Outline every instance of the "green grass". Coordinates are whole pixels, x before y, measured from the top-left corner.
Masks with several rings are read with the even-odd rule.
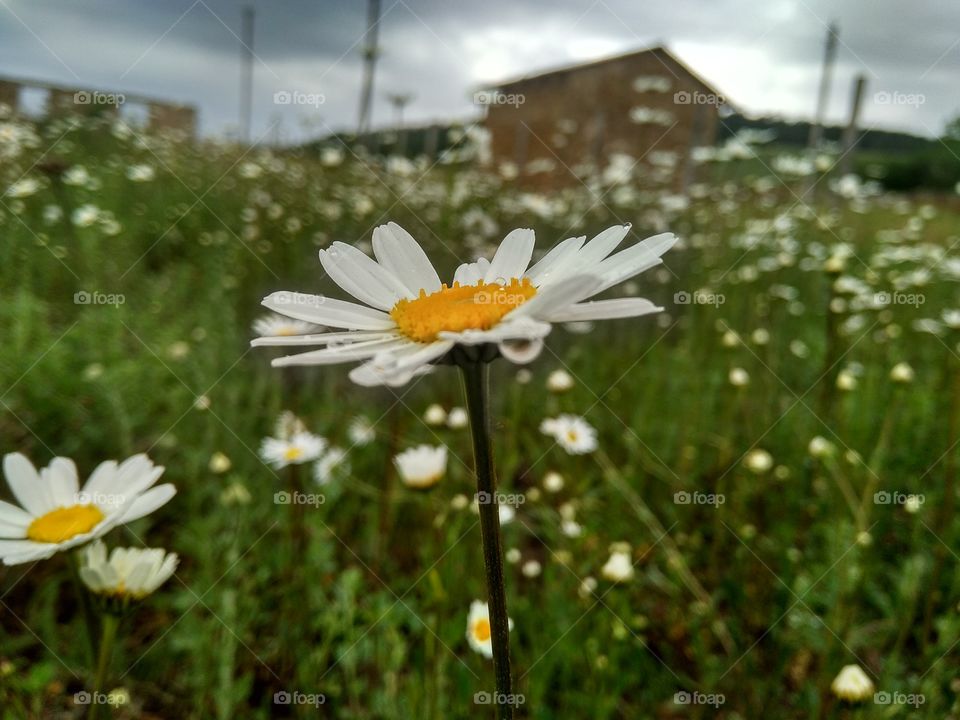
[[[501,486],[528,498],[503,538],[524,559],[506,573],[515,681],[528,718],[745,718],[946,717],[955,712],[959,526],[952,511],[958,434],[957,330],[938,337],[912,330],[913,322],[958,306],[957,279],[946,273],[960,218],[955,200],[938,200],[932,216],[909,198],[880,197],[852,203],[822,194],[812,210],[780,182],[759,194],[751,178],[703,183],[685,211],[665,214],[652,187],[594,198],[582,187],[552,194],[549,216],[531,211],[521,189],[461,164],[442,164],[400,176],[354,158],[330,168],[311,157],[149,139],[149,149],[90,124],[41,128],[40,142],[0,167],[0,188],[27,174],[45,184],[35,195],[0,204],[0,451],[22,451],[41,465],[57,454],[75,458],[83,476],[102,460],[147,451],[180,491],[168,507],[110,536],[111,544],[162,546],[181,554],[178,575],[125,621],[111,685],[128,688],[132,701],[118,715],[133,718],[454,718],[482,716],[473,694],[492,689],[492,664],[468,648],[464,635],[468,604],[485,593],[477,516],[450,503],[457,494],[473,495],[468,431],[428,428],[420,419],[428,404],[464,405],[458,377],[446,367],[400,390],[351,386],[344,367],[271,370],[272,351],[248,348],[261,297],[272,291],[334,292],[315,253],[332,241],[368,242],[374,225],[394,219],[425,244],[444,276],[515,227],[534,227],[540,250],[571,234],[593,234],[617,221],[632,221],[634,241],[668,226],[686,241],[639,281],[639,293],[666,306],[662,317],[599,324],[586,336],[555,328],[526,385],[503,360],[494,367],[495,443]],[[84,628],[64,557],[0,570],[0,704],[5,718],[63,717],[89,676]],[[347,421],[360,414],[376,422],[377,441],[350,450],[351,475],[324,487],[325,503],[307,511],[307,547],[292,553],[289,510],[272,499],[291,479],[261,464],[256,450],[284,408],[298,412],[310,429],[348,448]],[[915,268],[930,267],[922,305],[862,311],[862,326],[840,333],[850,310],[828,320],[832,278],[822,271],[823,257],[842,240],[853,249],[846,270],[882,293]],[[448,444],[452,455],[445,480],[425,494],[403,487],[390,463],[393,453],[423,442]],[[924,706],[842,705],[828,689],[842,665],[863,664],[881,691],[924,694]],[[582,414],[599,431],[599,453],[570,457],[537,430],[542,419],[560,412]],[[89,202],[112,214],[120,229],[44,220],[47,205],[71,212]],[[599,576],[613,542],[630,542],[637,575],[615,587]],[[871,502],[873,491],[924,494],[919,513]],[[63,185],[50,161],[85,165],[98,187]],[[272,703],[280,690],[326,696],[321,710]],[[915,256],[884,264],[884,231],[907,229],[899,242]],[[720,305],[675,304],[674,293],[705,288],[724,297]],[[839,393],[831,380],[852,362],[863,366],[856,391]],[[755,475],[742,460],[753,447],[771,453],[777,469]],[[723,694],[720,708],[674,703],[678,691]],[[544,379],[560,367],[578,379],[569,393],[550,395]],[[682,490],[724,494],[720,507],[675,503]],[[806,448],[815,435],[837,446],[833,460],[815,460]],[[80,291],[124,296],[120,305],[74,304]],[[901,360],[917,371],[912,386],[895,386],[887,374]],[[221,493],[234,482],[250,490],[250,504],[224,505]],[[155,167],[153,182],[129,183],[124,171],[137,162]],[[561,532],[561,513],[573,508],[584,533],[575,539]],[[566,486],[556,495],[537,488],[550,469],[564,474]],[[207,468],[212,453],[225,452],[233,467],[220,476]],[[736,389],[726,379],[732,366],[748,370],[750,385]],[[769,292],[784,285],[795,288],[798,306]],[[543,575],[527,579],[519,566],[534,558]],[[463,226],[480,211],[496,230]],[[578,592],[586,577],[599,578],[595,595]],[[854,514],[843,490],[868,499]],[[727,328],[743,338],[731,348],[721,341]],[[243,177],[246,161],[261,167],[259,178]],[[750,340],[757,328],[770,332],[767,345]],[[769,223],[785,214],[790,228]]]

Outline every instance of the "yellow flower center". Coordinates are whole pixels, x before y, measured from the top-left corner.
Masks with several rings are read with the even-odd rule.
[[[488,330],[496,325],[503,317],[536,294],[536,288],[526,279],[513,279],[506,285],[479,282],[474,285],[461,285],[456,281],[451,288],[444,284],[440,290],[428,295],[423,289],[417,299],[401,299],[390,312],[401,333],[417,342],[428,343],[436,340],[441,331],[460,332],[467,330]]]
[[[288,461],[293,461],[297,460],[301,458],[303,454],[303,450],[300,447],[292,446],[287,448],[284,452],[284,458]]]
[[[90,531],[104,519],[104,515],[96,506],[87,504],[68,507],[59,507],[33,520],[27,531],[27,536],[30,540],[47,543],[60,543],[76,536]]]
[[[489,620],[485,619],[480,619],[475,622],[474,629],[474,635],[477,640],[481,642],[485,642],[489,640],[491,636],[491,629]]]

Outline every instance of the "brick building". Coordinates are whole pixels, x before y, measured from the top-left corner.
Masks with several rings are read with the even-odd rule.
[[[521,181],[541,188],[560,187],[573,183],[592,169],[602,170],[618,159],[628,165],[628,158],[642,159],[645,167],[654,168],[661,179],[682,187],[691,171],[690,153],[694,147],[713,144],[724,97],[665,48],[657,47],[584,64],[558,69],[499,83],[477,94],[477,101],[487,106],[485,125],[490,133],[492,159],[495,164],[511,163],[517,168]]]

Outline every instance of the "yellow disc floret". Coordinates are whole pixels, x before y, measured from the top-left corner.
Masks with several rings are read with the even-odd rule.
[[[489,620],[485,618],[481,618],[475,622],[473,632],[477,641],[485,642],[491,639],[491,628]]]
[[[412,300],[402,299],[389,312],[402,334],[418,342],[427,343],[435,341],[441,331],[460,332],[467,330],[488,330],[496,325],[502,318],[535,295],[537,290],[528,279],[513,278],[508,285],[479,282],[474,285],[461,285],[456,281],[451,288],[444,284],[440,290],[429,294],[422,290],[419,297]]]
[[[58,543],[66,541],[73,537],[90,531],[104,519],[103,513],[94,505],[85,504],[57,508],[33,520],[27,530],[27,536],[30,540],[47,543]]]

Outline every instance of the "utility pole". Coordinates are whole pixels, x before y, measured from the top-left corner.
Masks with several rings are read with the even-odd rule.
[[[363,76],[357,132],[358,136],[370,130],[375,67],[378,54],[378,30],[380,15],[380,0],[368,0],[368,7],[366,40],[363,52],[364,62]]]
[[[414,98],[413,93],[387,93],[387,100],[393,105],[395,113],[395,122],[397,137],[398,136],[396,154],[403,156],[406,152],[407,136],[406,130],[403,124],[403,113],[405,106],[409,104]]]
[[[810,129],[808,144],[809,150],[817,150],[822,140],[824,119],[830,91],[833,69],[836,57],[839,28],[833,21],[828,27],[815,117]]]
[[[853,167],[854,148],[857,141],[859,117],[867,77],[861,74],[855,78],[854,83],[849,121],[843,135],[843,154],[841,158],[841,175],[849,174]]]
[[[241,44],[241,73],[240,96],[240,129],[242,142],[249,144],[251,140],[251,125],[253,94],[253,54],[254,32],[254,8],[250,6],[244,6],[242,13]]]

